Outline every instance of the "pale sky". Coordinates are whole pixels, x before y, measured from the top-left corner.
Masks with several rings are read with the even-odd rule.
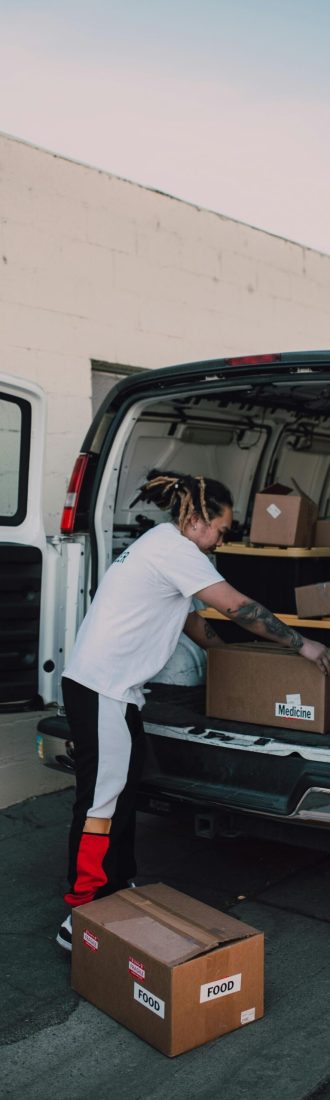
[[[330,253],[330,0],[214,0],[0,0],[0,130],[39,146],[325,252]]]

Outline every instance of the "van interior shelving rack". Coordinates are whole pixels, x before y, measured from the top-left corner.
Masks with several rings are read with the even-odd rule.
[[[253,545],[242,543],[228,543],[216,549],[215,553],[223,555],[239,555],[247,557],[259,557],[294,558],[298,559],[305,558],[311,559],[330,558],[330,547],[286,547]],[[314,629],[323,629],[330,628],[330,617],[310,618],[301,618],[294,614],[274,612],[277,618],[287,625],[294,627],[299,626]],[[231,621],[224,614],[212,608],[206,608],[198,611],[200,617],[221,620],[225,622]]]

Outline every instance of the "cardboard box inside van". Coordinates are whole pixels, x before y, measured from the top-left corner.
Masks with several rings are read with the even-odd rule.
[[[315,584],[298,587],[295,588],[295,594],[297,613],[302,618],[330,616],[330,582],[323,581]]]
[[[237,645],[232,644],[225,647],[208,650],[207,683],[207,714],[212,717],[265,726],[304,730],[310,732],[325,733],[330,730],[330,677],[324,676],[315,664],[287,650],[267,644],[252,643]]]
[[[292,492],[288,487],[280,485],[273,485],[268,487],[256,494],[253,511],[250,533],[251,542],[277,546],[297,546],[304,547],[313,545],[313,535],[317,514],[317,505],[306,496],[297,492]]]
[[[319,519],[316,523],[314,534],[314,546],[325,547],[330,547],[330,519]]]
[[[168,1056],[177,1055],[259,1019],[263,1014],[263,994],[264,938],[262,933],[234,918],[162,884],[158,883],[123,891],[73,910],[72,986],[77,992]]]

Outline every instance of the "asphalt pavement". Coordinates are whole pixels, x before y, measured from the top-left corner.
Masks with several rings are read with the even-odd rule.
[[[330,984],[330,854],[248,838],[216,838],[210,841],[194,835],[192,823],[138,814],[139,882],[162,881],[223,910],[266,932],[266,1006],[264,1019],[171,1060],[83,1000],[70,987],[70,960],[55,943],[55,935],[63,914],[62,895],[66,885],[66,849],[73,793],[71,789],[34,797],[3,809],[0,814],[3,896],[1,911],[1,963],[2,985],[0,1039],[1,1047],[0,1097],[29,1100],[169,1100],[216,1100],[330,1100],[330,1053],[329,1030]]]

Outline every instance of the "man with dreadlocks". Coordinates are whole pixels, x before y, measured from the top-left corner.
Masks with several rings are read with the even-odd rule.
[[[75,645],[63,677],[63,696],[75,748],[77,790],[69,842],[69,890],[64,899],[70,908],[114,892],[128,885],[135,873],[134,842],[136,788],[140,778],[144,754],[143,729],[140,712],[144,702],[143,684],[157,674],[174,652],[182,630],[195,642],[206,649],[219,645],[219,639],[208,623],[192,609],[192,598],[197,597],[252,633],[292,649],[313,662],[327,675],[330,670],[330,651],[323,645],[305,638],[281,622],[268,610],[235,589],[216,571],[206,554],[220,545],[232,522],[232,499],[228,488],[211,479],[151,470],[135,501],[151,502],[167,513],[171,521],[157,524],[139,538],[115,560],[105,574],[78,633]],[[56,940],[63,947],[71,951],[71,912],[61,926]]]

